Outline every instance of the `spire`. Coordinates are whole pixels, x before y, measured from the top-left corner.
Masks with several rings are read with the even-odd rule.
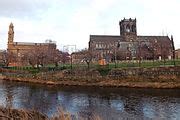
[[[171,39],[173,42],[173,35],[171,35]]]
[[[13,23],[11,22],[9,26],[12,27],[13,27]]]
[[[174,44],[173,35],[171,35],[171,41],[173,52],[175,49]]]
[[[12,21],[9,26],[8,37],[8,43],[12,43],[14,39],[14,27]]]

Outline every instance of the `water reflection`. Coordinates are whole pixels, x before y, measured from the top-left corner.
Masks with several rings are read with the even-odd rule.
[[[91,119],[92,115],[98,115],[104,120],[139,119],[180,119],[180,93],[179,95],[180,90],[175,89],[171,90],[149,89],[129,89],[125,88],[113,89],[108,88],[104,89],[100,88],[88,88],[66,87],[65,88],[59,87],[59,88],[36,85],[25,84],[12,82],[1,82],[0,87],[0,105],[8,107],[20,108],[33,109],[40,111],[50,116],[57,110],[57,107],[62,107],[69,112],[74,115],[79,115],[83,117]]]

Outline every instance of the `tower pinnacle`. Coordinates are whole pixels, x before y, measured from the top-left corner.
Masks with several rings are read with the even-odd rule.
[[[9,26],[8,37],[8,43],[12,43],[14,39],[14,27],[12,21]]]

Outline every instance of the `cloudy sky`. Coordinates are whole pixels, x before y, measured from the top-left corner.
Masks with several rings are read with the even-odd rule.
[[[180,13],[179,15],[180,7],[180,0],[0,0],[0,49],[7,49],[7,37],[8,27],[11,21],[14,25],[15,35],[15,41],[28,42],[43,42],[47,39],[51,39],[57,43],[57,47],[62,50],[64,45],[76,45],[77,49],[88,48],[89,34],[119,35],[119,20],[126,18],[137,18],[137,27],[138,35],[174,35],[175,47],[180,49]]]

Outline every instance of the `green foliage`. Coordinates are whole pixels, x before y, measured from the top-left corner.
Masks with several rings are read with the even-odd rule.
[[[108,65],[106,66],[99,66],[97,69],[102,76],[107,76],[110,70],[111,70]]]
[[[40,70],[38,69],[29,69],[28,71],[33,74],[36,74],[40,72]]]

